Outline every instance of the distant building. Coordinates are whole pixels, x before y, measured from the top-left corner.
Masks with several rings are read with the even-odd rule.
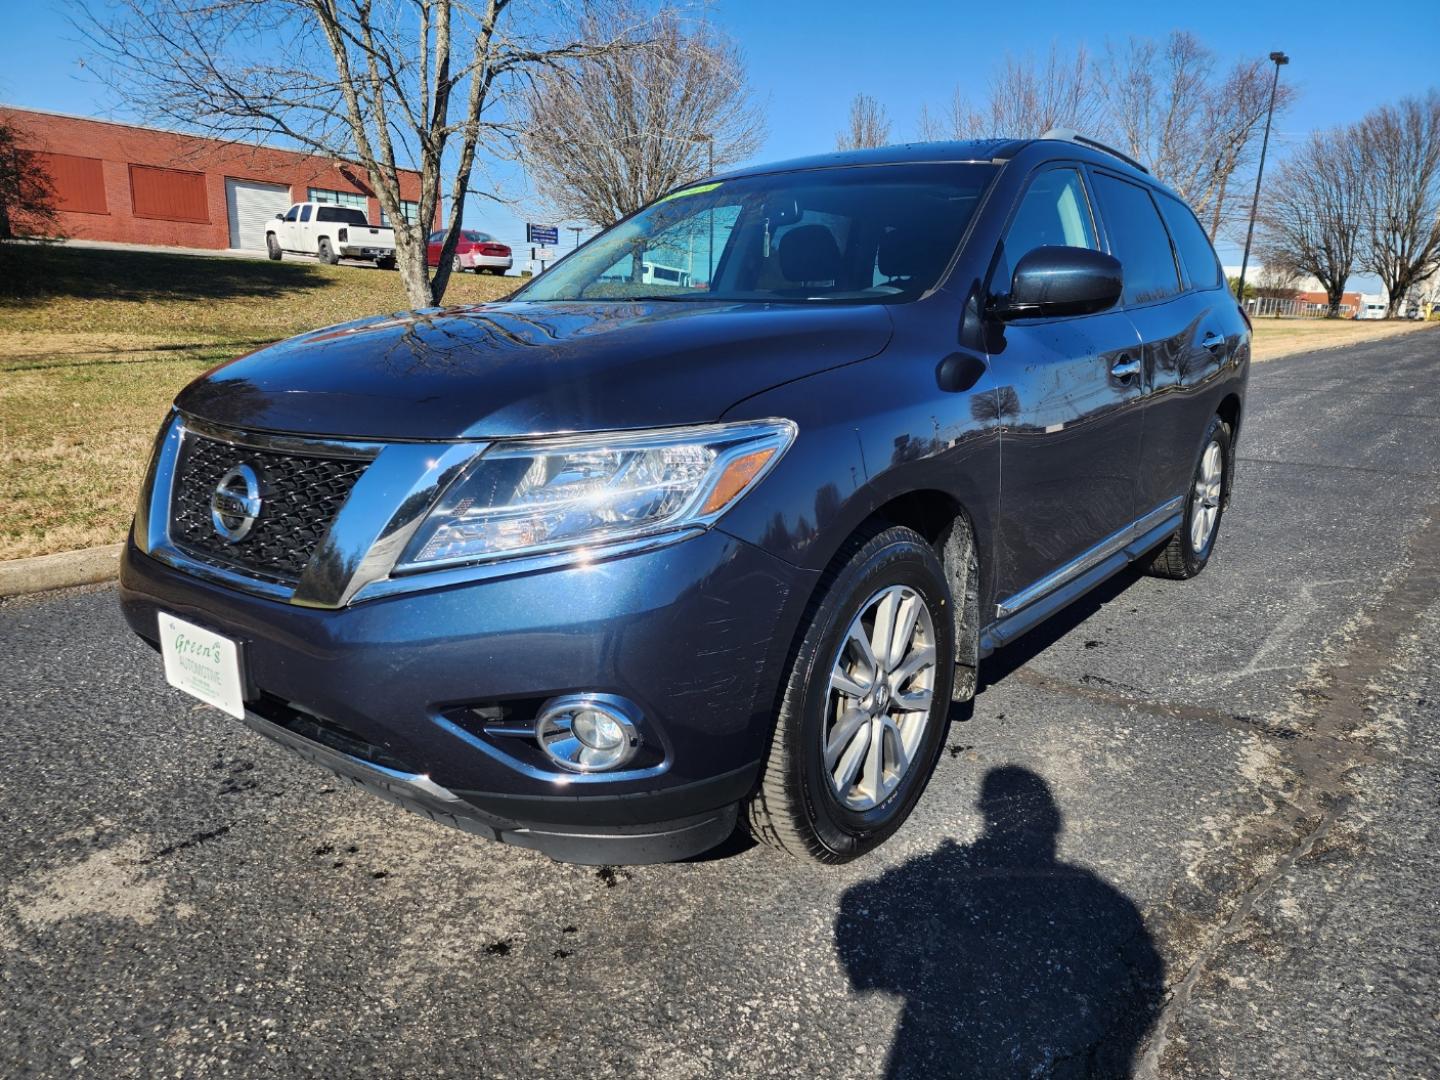
[[[1318,309],[1317,313],[1323,314],[1328,312],[1329,302],[1327,293],[1321,289],[1311,291],[1299,291],[1294,294],[1293,299],[1311,309]],[[1346,317],[1355,317],[1360,310],[1361,294],[1357,292],[1346,292],[1341,295],[1340,314]]]
[[[1362,294],[1360,298],[1361,303],[1356,318],[1361,319],[1385,319],[1387,310],[1386,298],[1384,294]]]
[[[67,238],[193,248],[264,250],[265,222],[298,201],[324,201],[364,209],[371,221],[387,224],[363,169],[303,153],[207,138],[115,122],[0,106],[0,116],[20,133],[20,147],[36,155],[51,178],[57,198],[59,234]],[[411,221],[418,212],[420,174],[406,170],[400,175],[402,210]]]

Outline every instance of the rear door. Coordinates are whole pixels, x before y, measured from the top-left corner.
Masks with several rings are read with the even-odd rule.
[[[443,245],[444,234],[443,230],[430,233],[427,239],[427,263],[431,266],[438,266]]]
[[[1168,226],[1186,289],[1167,349],[1150,349],[1146,365],[1151,397],[1146,412],[1139,497],[1145,506],[1159,506],[1188,490],[1203,434],[1223,392],[1220,384],[1247,331],[1210,242],[1189,207],[1164,192],[1154,191],[1152,195]]]
[[[1147,186],[1098,168],[1091,173],[1110,250],[1122,263],[1125,274],[1124,307],[1142,343],[1143,391],[1146,397],[1140,469],[1137,484],[1137,517],[1163,514],[1184,489],[1205,423],[1198,411],[1215,407],[1205,403],[1208,382],[1223,357],[1224,334],[1216,328],[1216,298],[1224,299],[1223,285],[1217,290],[1219,269],[1211,254],[1209,288],[1201,293],[1187,288],[1175,248],[1157,200],[1174,201]],[[1188,210],[1177,205],[1175,209],[1190,217]]]
[[[1085,316],[1011,321],[999,328],[991,358],[992,370],[1009,384],[994,402],[1002,429],[1002,519],[998,530],[997,589],[1002,617],[1045,594],[1106,540],[1133,522],[1142,425],[1139,340],[1132,322],[1118,308]],[[990,292],[1007,293],[1014,266],[1025,253],[1039,246],[1100,247],[1090,196],[1078,165],[1045,167],[1033,176],[1008,225],[991,278]]]

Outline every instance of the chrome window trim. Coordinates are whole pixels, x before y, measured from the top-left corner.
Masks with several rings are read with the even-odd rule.
[[[1006,618],[1029,606],[1127,547],[1137,537],[1145,534],[1183,506],[1185,496],[1177,496],[1102,540],[1096,545],[1026,588],[997,603],[996,618]]]

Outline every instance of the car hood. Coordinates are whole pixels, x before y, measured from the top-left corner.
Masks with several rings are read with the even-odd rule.
[[[784,382],[876,355],[892,335],[890,317],[882,306],[774,305],[689,301],[640,303],[517,302],[415,312],[371,319],[301,335],[223,365],[189,385],[176,401],[182,411],[222,425],[262,430],[381,439],[444,439],[674,425],[714,421],[741,399]]]

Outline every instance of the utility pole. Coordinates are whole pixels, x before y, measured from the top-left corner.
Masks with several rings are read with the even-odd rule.
[[[1275,65],[1260,159],[1257,168],[1257,174],[1246,239],[1237,286],[1237,300],[1243,309],[1245,304],[1244,297],[1245,278],[1258,208],[1263,172],[1272,120],[1280,67],[1289,63],[1289,58],[1283,51],[1274,51],[1269,54],[1269,58]]]
[[[583,227],[566,227],[568,231],[572,231],[575,235],[575,240],[574,247],[578,249],[580,233],[583,231]]]

